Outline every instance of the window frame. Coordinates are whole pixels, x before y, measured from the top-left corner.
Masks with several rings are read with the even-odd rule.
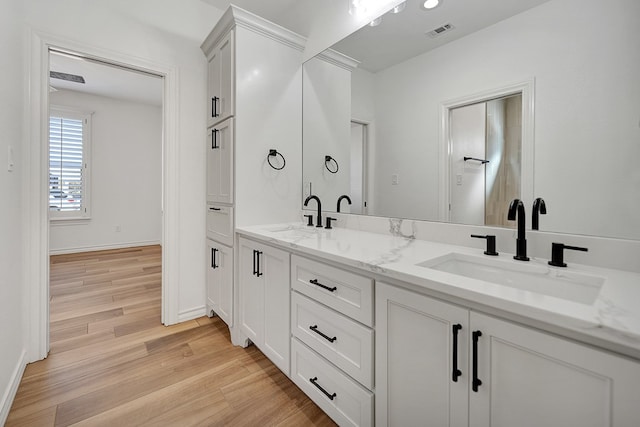
[[[80,211],[60,211],[49,208],[47,210],[50,221],[77,221],[84,222],[91,219],[91,174],[92,118],[93,112],[79,110],[56,105],[50,105],[48,117],[47,138],[48,147],[47,154],[47,176],[50,177],[50,172],[51,134],[50,129],[51,117],[58,117],[75,120],[82,120],[82,151],[84,167],[82,173],[82,198]],[[46,186],[49,188],[47,196],[49,201],[50,193],[50,183]]]

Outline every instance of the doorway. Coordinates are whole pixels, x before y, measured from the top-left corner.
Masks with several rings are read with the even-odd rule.
[[[367,165],[369,124],[365,122],[357,120],[351,120],[351,126],[350,149],[350,196],[351,200],[350,213],[355,214],[367,214],[367,182],[368,170]]]
[[[521,198],[521,182],[522,94],[516,94],[455,108],[450,110],[450,142],[451,146],[450,191],[450,221],[462,224],[513,227],[512,223],[507,221],[507,207],[512,199]]]

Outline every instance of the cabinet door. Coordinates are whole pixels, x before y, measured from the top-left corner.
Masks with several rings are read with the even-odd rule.
[[[228,326],[232,326],[232,319],[233,295],[232,291],[233,285],[232,281],[233,267],[233,252],[231,248],[208,239],[207,242],[207,253],[208,259],[206,280],[207,278],[207,310],[213,310]]]
[[[467,369],[468,361],[468,310],[408,291],[381,283],[376,283],[376,336],[375,353],[376,390],[375,409],[377,426],[416,426],[420,425],[441,426],[466,426],[468,422],[468,395],[469,373]],[[453,382],[454,363],[461,372]],[[453,325],[460,325],[460,329],[456,329],[458,339],[454,339]],[[454,360],[454,348],[457,344],[457,354]]]
[[[269,357],[277,367],[288,376],[290,371],[290,292],[289,269],[289,254],[284,251],[260,244],[259,251],[263,253],[259,255],[259,268],[264,278],[264,343],[262,349],[265,355]]]
[[[476,392],[470,392],[470,409],[469,418],[471,426],[496,427],[581,426],[640,426],[640,407],[638,403],[638,385],[640,381],[640,364],[623,358],[535,330],[476,313],[471,313],[472,331],[480,331],[482,335],[478,339],[478,377],[482,383]]]
[[[234,113],[234,88],[235,90],[234,77],[235,68],[234,59],[234,32],[232,29],[228,34],[212,51],[208,58],[208,89],[207,112],[207,126],[209,127],[233,115]]]
[[[207,182],[206,186],[207,192],[207,203],[233,203],[233,176],[234,172],[233,165],[234,124],[233,119],[229,119],[207,130],[207,172],[206,170]]]
[[[263,337],[264,325],[263,321],[264,317],[264,280],[263,276],[258,277],[256,274],[256,250],[253,242],[243,239],[239,239],[239,264],[238,268],[239,280],[239,318],[241,331],[256,345],[260,348]]]

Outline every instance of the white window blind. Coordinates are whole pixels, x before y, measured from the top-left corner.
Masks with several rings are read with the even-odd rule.
[[[88,216],[88,169],[88,144],[89,116],[77,113],[63,113],[51,110],[49,126],[49,207],[52,218],[82,218]]]

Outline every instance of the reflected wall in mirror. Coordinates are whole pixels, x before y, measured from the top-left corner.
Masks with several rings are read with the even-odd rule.
[[[381,25],[361,29],[303,65],[303,177],[305,192],[318,195],[330,210],[340,194],[352,194],[351,121],[366,124],[366,149],[362,153],[362,171],[353,174],[362,178],[362,203],[351,207],[373,215],[426,220],[448,221],[447,197],[450,177],[446,177],[449,141],[443,130],[443,105],[448,101],[526,80],[535,81],[535,117],[532,130],[532,169],[522,168],[522,181],[530,180],[532,189],[521,195],[529,215],[534,197],[545,198],[548,214],[540,219],[540,230],[640,240],[640,222],[636,217],[640,207],[640,87],[640,48],[640,2],[633,0],[613,0],[605,3],[594,0],[496,0],[489,4],[472,0],[442,1],[439,7],[425,12],[417,0],[408,0],[404,12],[384,15]],[[338,174],[325,173],[323,158],[329,153],[341,166]],[[427,33],[446,24],[453,28],[432,39]]]

